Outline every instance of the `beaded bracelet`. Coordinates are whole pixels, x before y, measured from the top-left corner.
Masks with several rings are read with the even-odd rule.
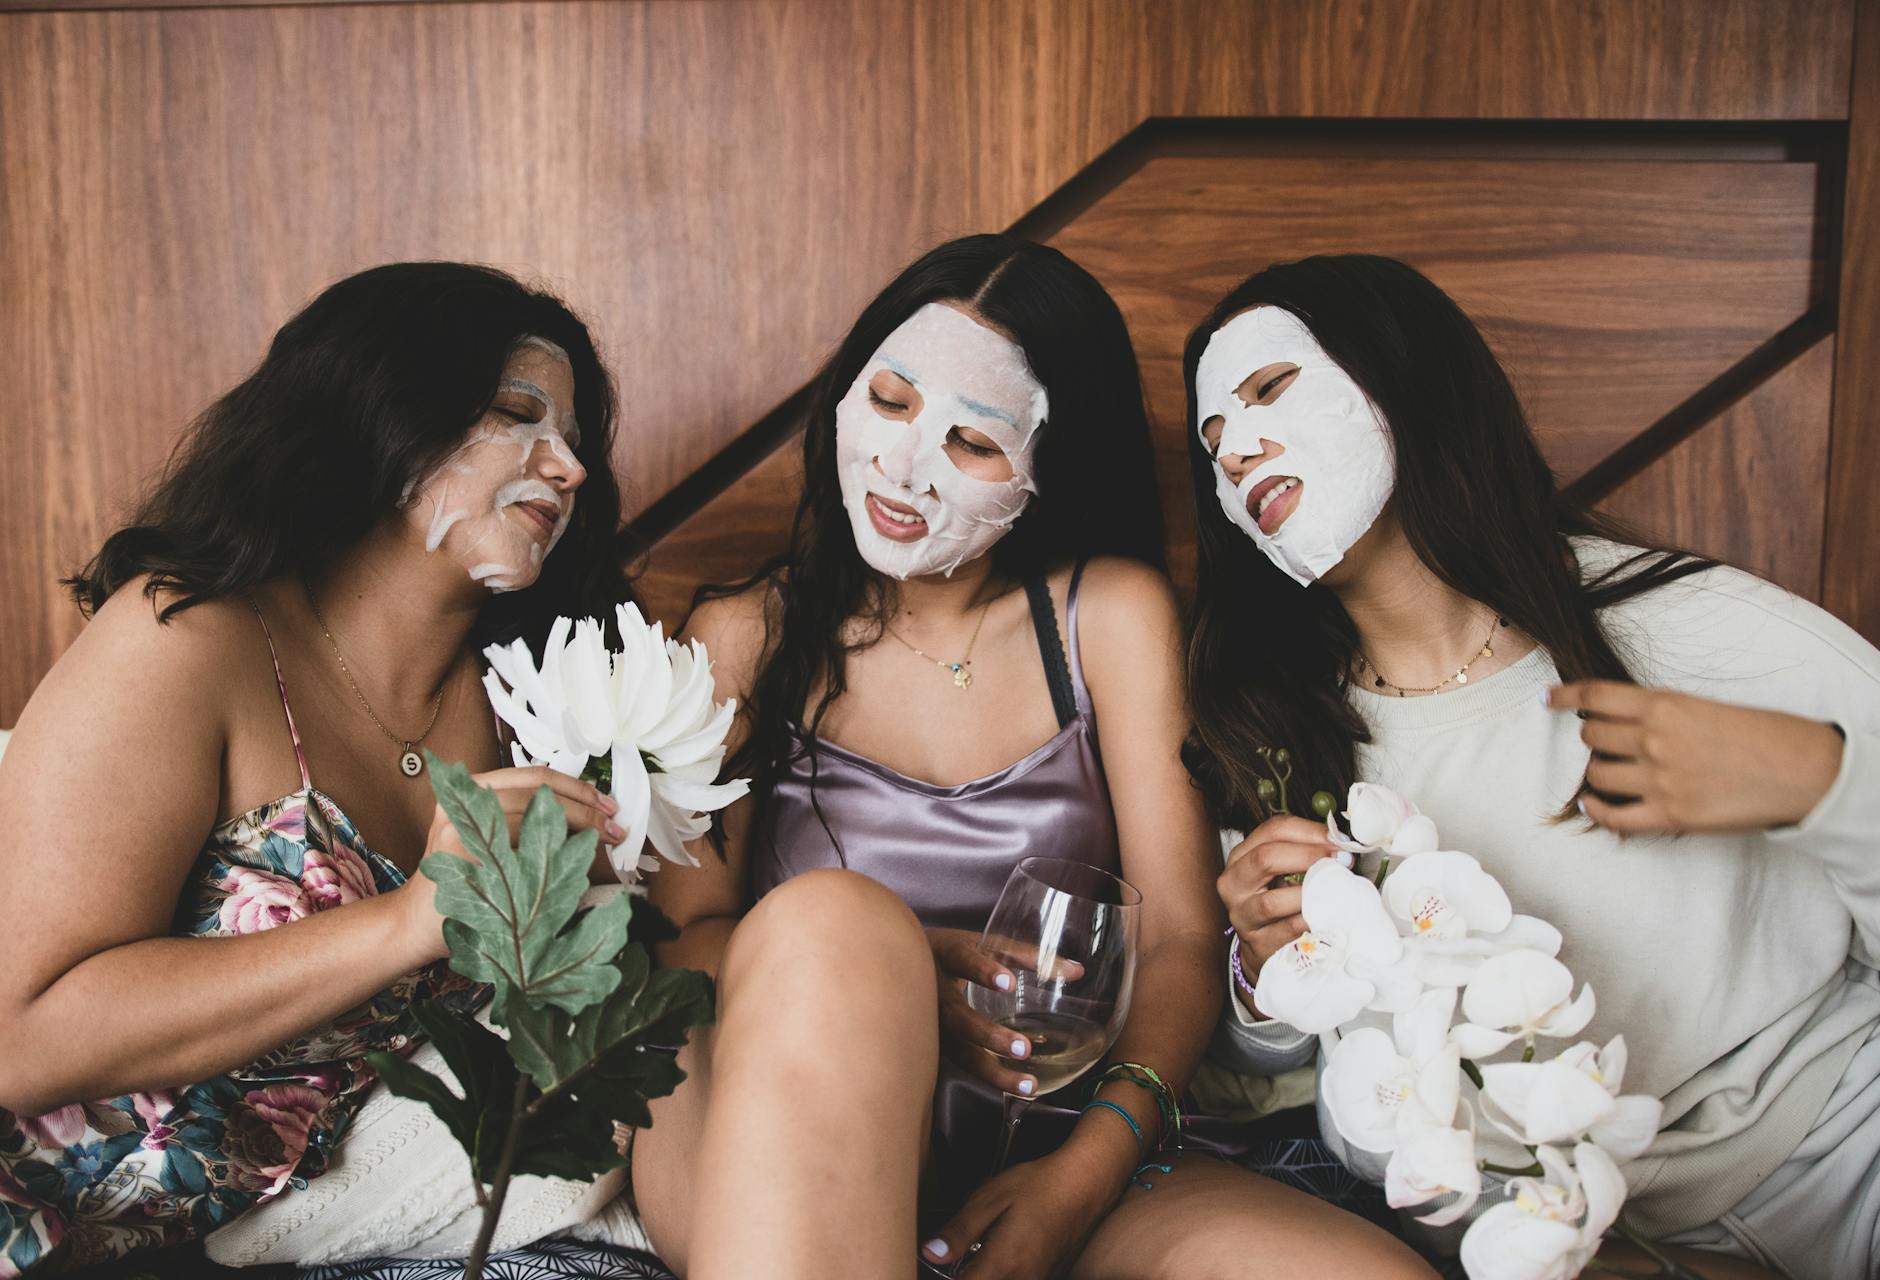
[[[1080,1109],[1080,1115],[1089,1113],[1092,1109],[1101,1108],[1115,1112],[1127,1123],[1138,1144],[1138,1161],[1145,1159],[1147,1150],[1146,1139],[1138,1122],[1127,1110],[1118,1104],[1105,1099],[1093,1099]]]
[[[1165,1148],[1172,1139],[1176,1147],[1180,1149],[1183,1124],[1183,1118],[1178,1098],[1170,1085],[1152,1068],[1140,1063],[1130,1062],[1117,1062],[1106,1069],[1100,1078],[1100,1083],[1116,1080],[1124,1081],[1149,1091],[1155,1098],[1162,1121],[1162,1134],[1157,1146],[1158,1151]]]
[[[1226,931],[1229,941],[1231,974],[1249,1009],[1254,1009],[1255,987],[1247,978],[1244,971],[1238,937],[1231,927]]]

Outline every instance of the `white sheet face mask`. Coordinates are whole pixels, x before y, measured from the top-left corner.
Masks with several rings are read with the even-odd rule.
[[[1204,447],[1209,419],[1222,418],[1215,467],[1217,497],[1228,519],[1249,536],[1275,565],[1303,586],[1312,583],[1338,564],[1381,513],[1394,487],[1394,449],[1382,417],[1350,376],[1326,355],[1302,320],[1282,308],[1268,305],[1239,314],[1213,334],[1196,369],[1196,400]],[[1295,507],[1271,535],[1261,529],[1247,499],[1269,477],[1293,477],[1299,481]],[[1277,362],[1298,365],[1298,375],[1269,403],[1248,405],[1236,392],[1253,373]],[[1282,446],[1284,453],[1257,466],[1235,484],[1217,459],[1237,455],[1251,459],[1265,451],[1264,440]]]
[[[573,374],[566,352],[545,338],[525,338],[505,366],[494,405],[452,454],[408,487],[403,505],[410,521],[423,530],[426,552],[443,554],[460,564],[472,580],[498,593],[529,587],[571,520],[576,488],[586,473],[573,451],[580,438],[572,407]],[[558,488],[543,478],[539,446],[561,473],[573,479]]]
[[[1005,533],[1037,491],[1032,472],[1037,434],[1048,414],[1047,396],[1018,346],[953,307],[931,302],[918,310],[884,340],[836,408],[836,460],[844,504],[860,555],[876,571],[898,579],[951,572],[989,550]],[[966,473],[955,459],[967,454],[957,435],[951,452],[947,442],[957,428],[970,429],[994,443],[1010,466],[1010,478],[995,481]],[[904,541],[881,532],[870,509],[870,493],[915,510],[925,525],[925,535]],[[906,382],[920,398],[914,417],[890,416],[870,400],[870,383],[884,369]]]

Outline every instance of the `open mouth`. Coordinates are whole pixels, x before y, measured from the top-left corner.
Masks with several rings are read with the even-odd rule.
[[[535,499],[513,504],[514,509],[518,510],[543,533],[552,533],[558,524],[562,514],[561,508],[556,504],[540,499]]]
[[[913,542],[927,535],[928,529],[925,519],[912,507],[882,497],[871,492],[864,501],[873,527],[883,536],[897,542]]]
[[[1255,485],[1248,495],[1246,505],[1262,532],[1270,536],[1274,534],[1297,507],[1303,483],[1295,476],[1269,476]]]

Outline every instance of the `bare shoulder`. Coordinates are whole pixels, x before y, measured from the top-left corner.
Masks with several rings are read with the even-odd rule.
[[[719,697],[746,698],[767,652],[769,641],[781,619],[780,600],[768,580],[749,587],[737,593],[704,601],[693,611],[681,634],[681,639],[701,641],[710,656]]]
[[[125,584],[101,607],[45,679],[35,697],[61,698],[79,691],[101,713],[124,700],[161,704],[167,714],[185,709],[206,710],[219,705],[231,666],[253,658],[258,623],[245,602],[225,599],[204,602],[162,619],[161,611],[176,600],[169,592],[146,593],[144,578]]]
[[[1079,590],[1079,643],[1083,662],[1094,678],[1112,667],[1119,668],[1179,651],[1182,629],[1180,610],[1172,584],[1163,572],[1139,561],[1117,557],[1098,557],[1086,563]]]

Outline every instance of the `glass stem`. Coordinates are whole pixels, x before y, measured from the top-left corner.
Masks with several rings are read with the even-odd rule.
[[[1021,1117],[1031,1104],[1031,1099],[1007,1093],[1003,1097],[1003,1112],[1001,1132],[996,1155],[991,1171],[992,1176],[1002,1172],[1006,1167],[1015,1133]]]

